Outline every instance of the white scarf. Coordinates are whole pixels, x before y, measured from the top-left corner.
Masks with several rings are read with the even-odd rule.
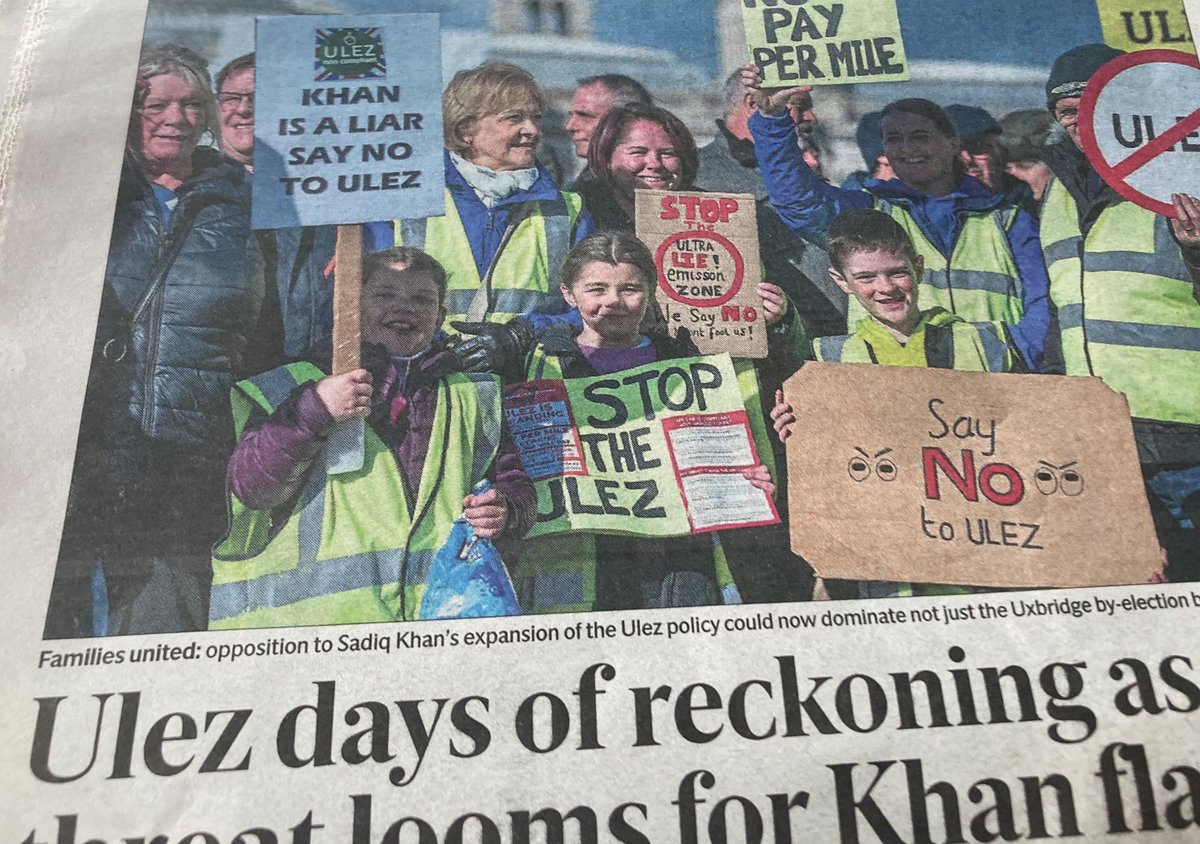
[[[490,209],[497,202],[519,191],[528,190],[537,180],[539,173],[537,167],[525,169],[508,171],[496,171],[471,162],[454,152],[450,152],[450,157],[456,168],[486,207]]]

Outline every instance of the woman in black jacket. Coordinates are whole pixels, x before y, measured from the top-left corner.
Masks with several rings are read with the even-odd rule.
[[[234,442],[227,391],[238,378],[279,364],[279,335],[259,325],[265,288],[250,228],[248,173],[198,142],[213,126],[214,108],[206,62],[185,47],[150,46],[141,57],[125,163],[121,179],[59,564],[46,631],[46,636],[96,635],[205,629],[210,579],[210,547],[223,533],[223,470]]]

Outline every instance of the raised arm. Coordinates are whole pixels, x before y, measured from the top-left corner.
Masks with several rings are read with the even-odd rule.
[[[846,210],[870,207],[874,202],[868,193],[845,190],[826,183],[815,175],[805,162],[795,134],[795,124],[788,109],[790,103],[798,97],[807,97],[811,89],[807,87],[780,89],[764,89],[760,87],[761,77],[753,64],[742,68],[742,81],[755,91],[755,101],[759,110],[748,120],[760,171],[770,202],[786,225],[794,232],[823,245],[825,232],[834,217]]]

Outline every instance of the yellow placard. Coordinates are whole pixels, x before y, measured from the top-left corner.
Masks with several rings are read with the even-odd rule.
[[[1156,3],[1149,0],[1097,0],[1098,9],[1105,43],[1115,48],[1127,51],[1154,49],[1174,49],[1192,54],[1196,53],[1184,7],[1183,0],[1162,0]]]
[[[536,483],[539,515],[529,537],[579,530],[649,537],[672,537],[717,530],[779,523],[779,516],[769,495],[749,482],[742,472],[759,464],[769,451],[770,443],[756,443],[755,422],[745,404],[737,371],[728,354],[662,361],[603,376],[539,380],[510,385],[505,392],[504,415],[527,472]]]
[[[751,61],[762,69],[764,84],[770,86],[864,83],[908,80],[910,76],[895,0],[858,0],[841,3],[794,3],[781,0],[743,0],[743,19]]]

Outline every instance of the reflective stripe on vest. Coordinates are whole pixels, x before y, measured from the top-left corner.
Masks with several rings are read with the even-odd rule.
[[[490,266],[481,277],[463,224],[451,194],[447,190],[445,216],[394,221],[395,243],[422,249],[440,262],[447,272],[446,317],[442,327],[446,332],[454,333],[449,323],[462,320],[500,322],[535,311],[556,310],[564,307],[558,278],[582,208],[582,200],[577,194],[562,192],[560,201],[526,203],[511,210],[509,224]]]
[[[1133,417],[1200,425],[1200,304],[1194,299],[1194,286],[1164,217],[1125,201],[1106,205],[1084,239],[1079,225],[1077,205],[1067,188],[1055,179],[1047,190],[1041,221],[1041,236],[1051,282],[1050,293],[1058,312],[1064,362],[1068,375],[1095,375],[1126,396]]]
[[[926,236],[908,210],[900,205],[876,197],[875,208],[887,213],[905,229],[924,263],[924,271],[918,294],[919,305],[924,310],[938,305],[970,322],[1003,322],[1014,325],[1024,315],[1021,280],[1006,233],[1016,219],[1016,208],[1000,209],[985,213],[970,213],[965,216],[949,262]],[[848,326],[868,315],[852,296],[848,308]]]
[[[983,372],[1008,372],[1011,367],[1011,355],[1003,324],[991,323],[970,324],[960,320],[940,325],[926,325],[924,329],[925,367],[930,368]],[[816,338],[813,343],[814,357],[820,361],[851,363],[879,363],[875,350],[861,335],[857,334]]]
[[[409,506],[399,466],[388,448],[368,426],[362,471],[329,476],[320,462],[313,466],[292,514],[282,525],[271,525],[272,512],[249,509],[230,492],[230,531],[214,552],[210,629],[350,623],[414,618],[433,558],[444,543],[471,487],[485,476],[495,457],[501,433],[500,387],[493,377],[452,374],[441,381],[429,449],[413,508]],[[299,362],[238,384],[231,393],[239,436],[254,404],[271,413],[298,385],[324,377],[313,365]]]

